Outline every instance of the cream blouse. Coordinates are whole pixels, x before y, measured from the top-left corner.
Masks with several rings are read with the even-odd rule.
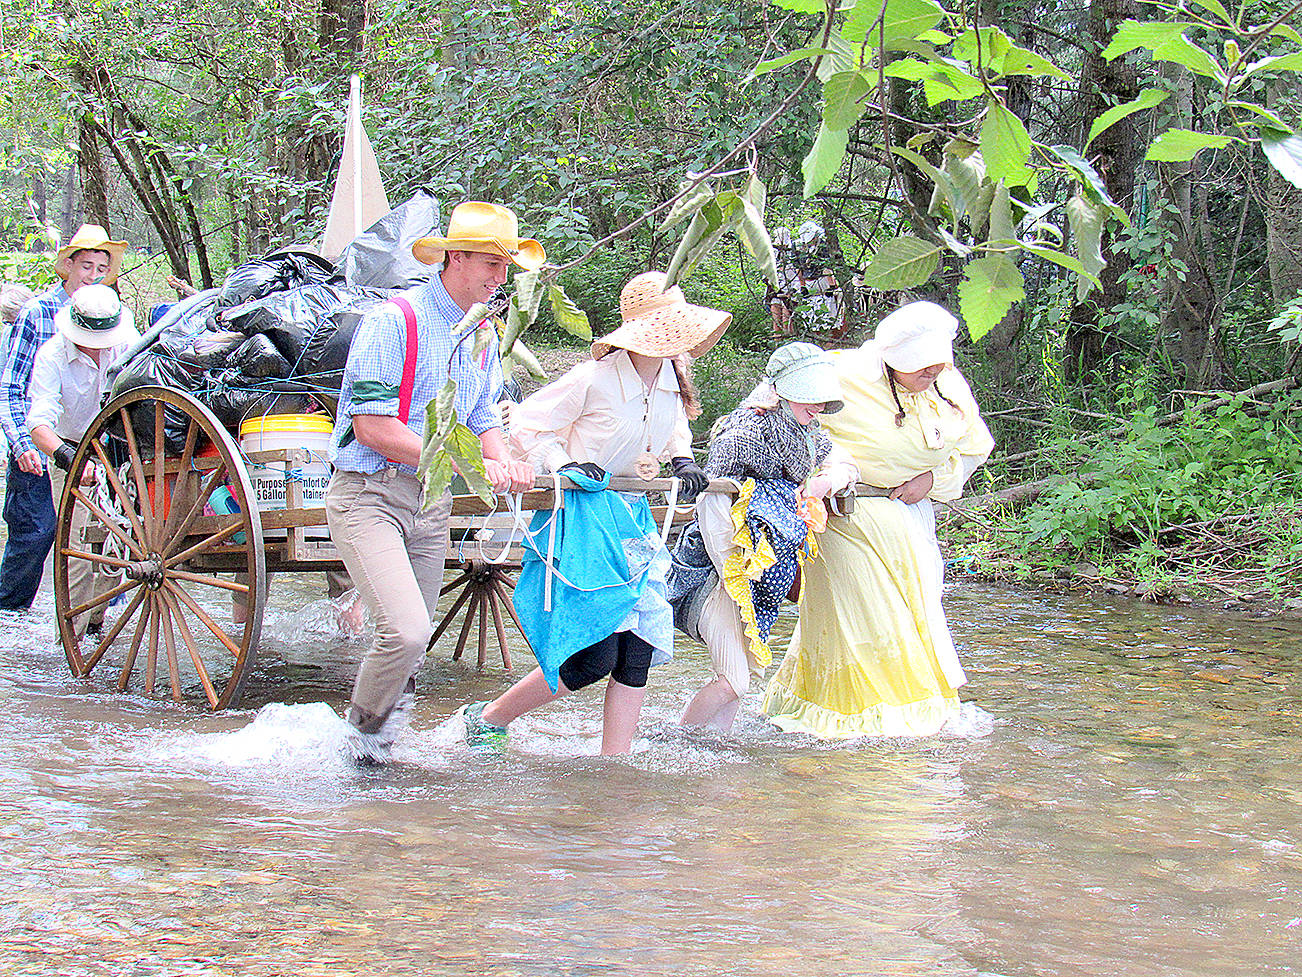
[[[820,422],[835,444],[844,448],[858,467],[860,481],[890,489],[925,471],[932,471],[934,482],[929,497],[940,502],[958,498],[968,477],[989,455],[995,445],[966,381],[955,367],[947,367],[928,390],[915,394],[895,386],[906,417],[901,428],[896,426],[897,407],[886,375],[869,381],[858,349],[834,356],[845,405],[841,412],[820,416]],[[952,406],[937,394],[938,388],[956,406]]]
[[[675,457],[691,457],[691,433],[671,360],[664,360],[654,383],[649,387],[640,378],[626,351],[620,349],[601,359],[581,363],[562,377],[533,394],[511,411],[509,428],[512,453],[542,472],[554,472],[570,462],[593,462],[614,475],[634,475],[634,459],[648,451],[662,462]]]

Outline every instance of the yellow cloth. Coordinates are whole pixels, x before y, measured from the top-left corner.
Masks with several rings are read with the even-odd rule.
[[[745,519],[755,487],[755,479],[749,478],[743,482],[737,500],[730,509],[734,532],[732,540],[734,548],[725,559],[722,576],[725,589],[738,606],[745,634],[749,641],[748,655],[761,671],[771,663],[772,657],[768,644],[760,637],[750,583],[761,578],[766,570],[774,564],[777,558],[769,539],[762,532],[757,547]]]
[[[781,728],[830,738],[869,735],[931,735],[960,707],[956,689],[964,680],[940,603],[943,568],[934,533],[934,517],[929,499],[912,506],[885,498],[860,498],[851,516],[830,518],[816,559],[805,560],[799,622],[786,656],[767,688],[762,710]],[[966,383],[956,370],[946,369],[938,379],[939,390],[957,406],[953,408],[932,391],[914,395],[899,391],[906,418],[901,428],[894,423],[898,411],[886,377],[866,381],[854,352],[836,357],[846,409],[821,419],[831,438],[850,453],[865,482],[892,488],[929,469],[936,480],[932,498],[956,499],[968,474],[989,454],[993,444]]]

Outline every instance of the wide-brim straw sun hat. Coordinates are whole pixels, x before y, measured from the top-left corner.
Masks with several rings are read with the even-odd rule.
[[[447,250],[495,254],[509,259],[520,267],[528,271],[537,271],[546,260],[545,250],[538,241],[530,238],[522,239],[518,237],[518,221],[515,213],[507,207],[481,201],[468,201],[455,206],[449,218],[448,231],[445,237],[432,236],[419,239],[412,245],[412,253],[419,260],[427,264],[434,264],[444,261]]]
[[[842,392],[831,357],[817,345],[804,342],[792,342],[780,347],[771,354],[765,370],[765,378],[782,400],[804,404],[823,404],[825,413],[835,413],[843,408]]]
[[[125,314],[119,297],[109,286],[102,284],[90,284],[77,289],[70,302],[59,309],[55,316],[55,325],[61,334],[76,345],[88,348],[103,349],[119,345],[136,338],[137,334],[129,315]]]
[[[651,271],[634,277],[623,288],[620,299],[621,327],[592,344],[592,358],[601,359],[617,347],[645,356],[665,358],[687,353],[694,358],[701,356],[717,342],[733,319],[730,313],[688,303],[679,286],[665,288],[666,276],[663,272]]]
[[[952,314],[938,304],[927,301],[916,301],[903,306],[886,316],[878,326],[873,339],[863,345],[865,350],[870,348],[885,364],[898,372],[911,373],[939,364],[953,364],[952,343],[957,331],[958,321]]]
[[[78,251],[85,250],[103,251],[109,254],[109,269],[102,281],[106,285],[114,284],[119,276],[124,254],[128,246],[127,242],[111,240],[105,228],[99,225],[83,224],[69,242],[58,250],[55,265],[56,274],[66,281],[70,273],[69,258]]]

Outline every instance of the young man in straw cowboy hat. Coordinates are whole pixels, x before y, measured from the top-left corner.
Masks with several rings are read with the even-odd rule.
[[[27,428],[35,445],[52,462],[49,472],[55,505],[60,504],[76,448],[100,408],[102,397],[108,386],[108,370],[138,337],[130,312],[123,307],[117,294],[105,284],[91,284],[78,289],[70,303],[56,312],[56,333],[37,350],[32,370]],[[68,561],[70,606],[75,607],[90,600],[96,590],[104,590],[109,577],[96,571],[104,569],[88,561],[75,559]],[[83,549],[80,538],[90,513],[84,505],[74,506],[70,538],[73,548]],[[93,611],[78,616],[73,625],[78,638],[85,633],[88,624],[102,622],[105,606],[101,605]],[[84,487],[95,482],[94,463],[87,462],[76,481]]]
[[[54,540],[55,520],[50,483],[42,457],[28,434],[27,419],[30,404],[28,389],[35,353],[56,331],[55,315],[83,285],[98,283],[111,285],[117,280],[127,243],[111,240],[103,227],[86,223],[57,254],[55,269],[62,281],[29,303],[13,326],[0,375],[0,424],[10,445],[3,515],[9,532],[0,567],[0,610],[17,610],[29,607],[40,585],[44,560]]]
[[[503,380],[493,333],[486,349],[476,354],[473,329],[456,338],[451,331],[474,305],[488,301],[505,281],[510,264],[536,271],[546,258],[538,241],[519,238],[516,214],[500,205],[473,201],[460,204],[450,214],[447,236],[422,238],[413,245],[413,254],[424,263],[443,265],[429,282],[410,289],[366,315],[356,331],[345,368],[334,436],[334,472],[327,494],[327,515],[331,536],[376,625],[376,640],[360,666],[347,717],[354,730],[348,746],[360,762],[384,762],[393,742],[409,720],[414,698],[414,674],[425,655],[441,585],[448,535],[449,495],[422,511],[423,489],[415,474],[421,451],[427,405],[451,377],[457,383],[456,413],[481,440],[488,480],[497,492],[522,491],[533,483],[532,468],[509,457],[496,404]]]

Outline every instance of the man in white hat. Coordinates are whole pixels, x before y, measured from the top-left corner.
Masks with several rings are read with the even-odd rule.
[[[546,255],[537,240],[519,238],[516,214],[496,204],[474,201],[459,204],[451,213],[446,237],[426,237],[413,244],[413,253],[421,262],[443,265],[429,282],[409,289],[366,315],[354,335],[343,377],[334,436],[334,473],[326,496],[330,535],[376,626],[376,641],[360,665],[347,718],[356,731],[349,745],[360,762],[384,762],[390,745],[408,721],[414,701],[414,678],[433,632],[432,619],[442,584],[451,497],[435,500],[424,510],[423,489],[415,474],[421,451],[427,407],[450,377],[457,382],[455,413],[481,441],[488,480],[497,492],[522,491],[533,483],[533,469],[511,459],[503,436],[497,402],[503,383],[493,324],[486,321],[454,338],[452,330],[476,304],[488,302],[505,281],[511,263],[531,272],[542,266]],[[475,335],[489,329],[488,343],[476,344]]]
[[[60,503],[74,458],[75,448],[100,409],[110,367],[139,338],[131,316],[113,290],[104,284],[89,284],[77,290],[70,303],[55,313],[57,333],[40,346],[33,361],[27,429],[34,444],[52,462],[49,471],[55,505]],[[94,571],[102,568],[85,560],[70,559],[68,585],[71,608],[89,601],[97,588]],[[88,521],[89,511],[84,505],[74,505],[70,541],[74,549],[82,548],[81,533]],[[104,606],[78,617],[73,624],[78,638],[84,633],[88,624],[102,621]],[[95,483],[95,465],[88,461],[76,480],[84,487]]]
[[[27,417],[30,404],[28,390],[34,358],[39,347],[56,332],[55,315],[81,286],[94,283],[113,284],[118,276],[127,243],[111,240],[102,226],[87,224],[57,253],[55,269],[62,281],[29,303],[11,329],[0,372],[0,425],[10,446],[3,514],[9,531],[0,568],[0,610],[20,610],[29,607],[39,587],[45,558],[54,539],[55,520],[50,483],[42,456],[28,434]]]

